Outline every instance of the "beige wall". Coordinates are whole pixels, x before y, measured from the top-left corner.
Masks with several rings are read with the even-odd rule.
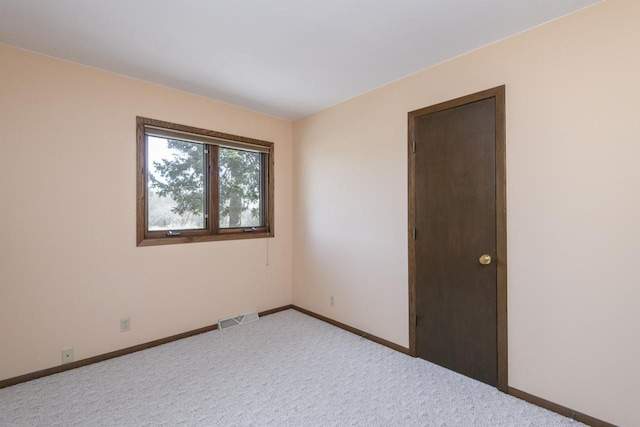
[[[0,225],[0,380],[61,364],[61,348],[74,347],[77,360],[216,323],[217,318],[251,310],[270,309],[291,303],[291,123],[185,93],[0,45]],[[138,115],[275,142],[276,237],[268,240],[268,267],[266,239],[146,247],[136,248],[135,117]],[[119,318],[131,315],[132,331],[120,333]]]
[[[407,112],[505,83],[507,95],[509,382],[511,386],[619,425],[639,425],[640,343],[640,166],[640,3],[636,0],[608,0],[601,4],[424,71],[294,123],[294,303],[401,345],[408,346],[407,247]],[[335,297],[335,308],[328,305],[331,294]]]

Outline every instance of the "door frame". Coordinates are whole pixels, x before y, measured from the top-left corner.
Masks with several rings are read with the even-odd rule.
[[[415,118],[423,115],[453,108],[486,99],[495,98],[496,104],[495,118],[496,124],[495,140],[496,152],[496,211],[497,279],[496,283],[497,289],[497,388],[501,391],[508,393],[507,292],[507,227],[506,204],[506,126],[505,103],[505,85],[497,87],[451,100],[413,111],[408,113],[408,250],[409,272],[409,354],[417,358],[416,337],[416,272],[415,229],[416,221],[415,166],[415,150],[420,148],[414,143],[414,128]]]

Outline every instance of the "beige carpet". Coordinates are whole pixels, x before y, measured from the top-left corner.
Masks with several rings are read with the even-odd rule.
[[[30,426],[392,426],[554,426],[581,426],[584,425],[504,394],[491,387],[424,361],[404,355],[292,310],[263,317],[256,322],[223,331],[214,331],[118,358],[0,390],[0,425],[9,427]]]

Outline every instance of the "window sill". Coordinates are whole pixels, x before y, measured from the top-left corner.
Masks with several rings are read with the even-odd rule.
[[[254,232],[238,232],[213,235],[182,236],[153,238],[144,238],[137,242],[137,247],[152,246],[166,245],[188,243],[192,243],[218,241],[238,240],[275,237],[273,231],[267,232],[256,231]]]

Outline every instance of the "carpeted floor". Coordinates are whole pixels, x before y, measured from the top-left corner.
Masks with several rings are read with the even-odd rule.
[[[0,426],[30,426],[369,426],[569,426],[576,427],[582,424],[504,394],[491,387],[419,359],[404,355],[292,310],[287,310],[229,330],[210,332],[129,355],[0,390]]]

